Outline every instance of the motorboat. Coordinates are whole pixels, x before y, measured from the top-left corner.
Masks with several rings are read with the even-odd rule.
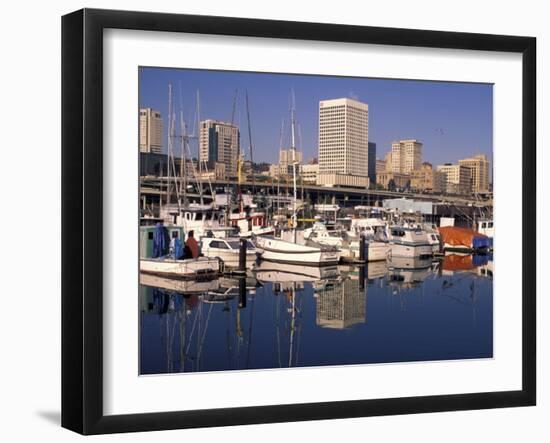
[[[240,243],[240,237],[234,237],[220,238],[212,237],[202,237],[200,241],[202,254],[206,257],[217,257],[221,259],[227,267],[235,267],[239,265]],[[246,261],[247,267],[251,267],[261,253],[249,239],[243,239],[246,243]]]
[[[419,227],[399,226],[392,226],[388,231],[388,242],[390,246],[390,251],[389,253],[391,257],[415,257],[420,258],[431,257],[433,254],[433,248],[428,239],[427,233]]]

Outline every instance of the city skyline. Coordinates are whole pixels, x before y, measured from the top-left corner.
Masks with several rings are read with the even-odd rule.
[[[478,154],[486,154],[492,165],[493,120],[492,115],[493,93],[490,84],[318,76],[294,74],[273,74],[142,67],[140,71],[139,108],[149,107],[159,111],[165,120],[168,112],[168,84],[172,82],[174,106],[177,112],[182,108],[188,125],[196,124],[196,90],[200,91],[200,120],[213,119],[230,122],[236,88],[239,94],[234,121],[241,131],[241,145],[248,159],[248,143],[246,110],[244,101],[245,89],[248,91],[255,162],[277,163],[280,141],[281,121],[285,118],[285,148],[289,145],[289,114],[291,91],[294,91],[297,120],[300,126],[298,148],[303,152],[304,162],[313,157],[318,157],[318,141],[319,101],[347,97],[366,103],[369,107],[369,141],[377,144],[377,158],[383,158],[394,141],[411,138],[418,139],[423,145],[423,160],[435,165],[451,162]],[[166,129],[163,134],[163,152],[167,151]],[[192,146],[196,153],[196,141]]]

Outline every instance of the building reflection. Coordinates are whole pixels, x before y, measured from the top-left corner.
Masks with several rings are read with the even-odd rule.
[[[357,271],[343,276],[342,280],[333,284],[315,288],[316,308],[316,324],[324,328],[341,329],[345,329],[357,324],[366,322],[366,289],[362,288],[361,281],[361,276]]]

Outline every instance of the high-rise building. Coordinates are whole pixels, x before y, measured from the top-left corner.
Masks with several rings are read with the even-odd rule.
[[[472,174],[470,168],[462,165],[448,163],[450,164],[438,165],[437,170],[445,175],[446,188],[445,191],[451,194],[457,194],[466,195],[471,193],[472,189]]]
[[[372,142],[368,142],[368,152],[367,156],[368,174],[369,179],[370,183],[376,183],[376,161],[377,163],[376,154],[376,143]]]
[[[139,146],[140,152],[160,154],[162,153],[163,121],[160,113],[150,108],[141,108],[139,112]]]
[[[422,161],[422,143],[414,139],[410,139],[406,140],[401,140],[392,143],[391,157],[392,167],[392,172],[409,174],[414,170],[420,168]]]
[[[319,174],[327,173],[353,175],[367,177],[369,173],[367,160],[368,156],[368,105],[349,98],[338,98],[340,99],[324,100],[319,102]]]
[[[226,122],[208,119],[200,122],[199,146],[200,146],[199,154],[201,163],[206,162],[209,168],[214,168],[216,163],[221,163],[225,165],[225,173],[227,177],[235,177],[237,174],[237,166],[240,149],[240,134],[237,126]]]
[[[465,166],[471,169],[472,173],[472,191],[476,193],[484,193],[489,191],[489,162],[487,157],[485,154],[481,154],[465,159],[459,160],[459,165]]]

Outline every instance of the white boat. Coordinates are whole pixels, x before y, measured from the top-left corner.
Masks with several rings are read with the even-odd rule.
[[[223,226],[224,220],[224,215],[222,211],[216,209],[210,204],[199,204],[191,203],[186,206],[181,208],[176,204],[167,204],[162,207],[161,216],[167,223],[182,227],[186,233],[193,231],[197,238],[206,234],[207,230],[215,230]]]
[[[428,241],[432,247],[432,253],[436,254],[441,252],[441,239],[436,225],[431,224],[433,225],[423,224],[423,230],[426,231]]]
[[[316,222],[313,227],[305,230],[304,233],[305,238],[321,244],[337,247],[340,251],[340,259],[348,262],[358,261],[360,257],[360,236],[365,235],[366,242],[365,261],[380,261],[386,259],[389,247],[385,242],[375,240],[376,232],[373,225],[360,231],[328,230],[324,224]],[[371,235],[366,234],[370,231]]]
[[[421,258],[426,257],[431,257],[433,254],[433,249],[428,239],[427,233],[418,227],[393,226],[389,229],[388,238],[388,242],[391,246],[390,253],[391,257],[417,257]]]
[[[303,238],[303,231],[283,231],[283,238],[277,238],[273,236],[263,236],[255,238],[256,245],[262,252],[262,259],[276,262],[300,264],[315,266],[333,265],[338,263],[340,252],[337,248],[308,241]]]
[[[266,225],[266,215],[264,212],[256,211],[252,211],[249,213],[242,211],[241,212],[229,214],[229,223],[239,231],[239,236],[250,237],[253,235],[271,235],[275,233],[275,227]]]
[[[227,267],[237,267],[239,263],[240,243],[240,237],[216,238],[201,237],[201,252],[206,257],[217,257],[221,259]],[[251,267],[256,260],[260,252],[248,238],[246,244],[247,251],[246,254],[246,261],[247,267]]]
[[[140,272],[173,277],[182,278],[195,278],[215,276],[221,273],[222,269],[222,264],[219,258],[202,257],[179,260],[168,258],[140,258]]]
[[[493,239],[494,235],[494,223],[492,219],[485,219],[481,220],[478,220],[477,225],[477,232],[481,233],[481,234],[485,235],[491,239]]]

